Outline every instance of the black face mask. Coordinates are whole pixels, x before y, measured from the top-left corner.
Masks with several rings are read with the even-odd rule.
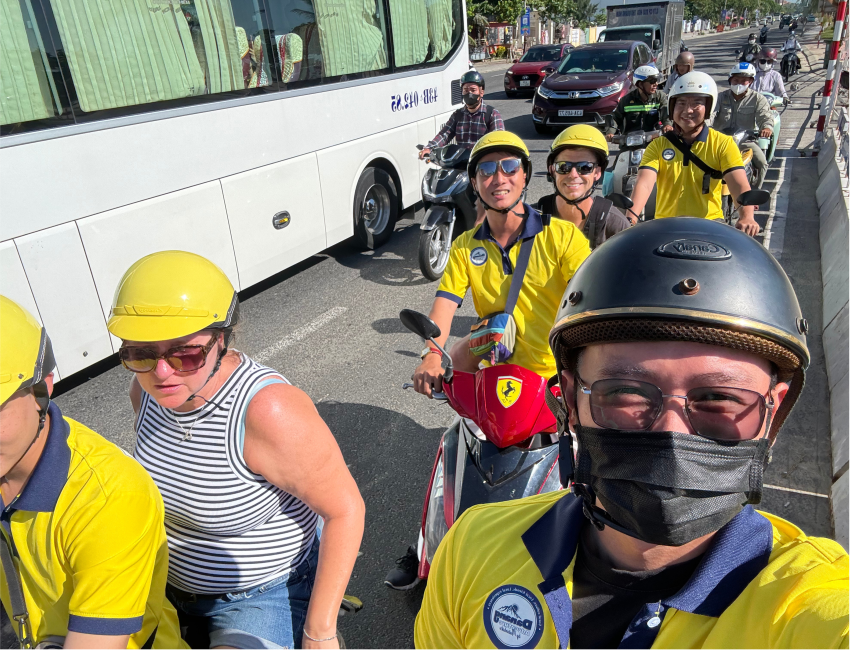
[[[589,428],[578,425],[576,429],[578,453],[571,472],[576,491],[585,501],[584,512],[600,530],[606,525],[631,536],[653,544],[679,546],[718,530],[727,523],[748,503],[758,504],[761,500],[763,473],[770,460],[770,440],[764,439],[726,443],[677,432],[626,432],[617,430]],[[562,437],[561,460],[568,463],[572,458],[571,435]],[[597,497],[604,507],[604,512],[594,504]]]
[[[479,102],[481,98],[481,95],[470,93],[464,93],[462,97],[464,102],[467,106],[472,107],[476,106]]]

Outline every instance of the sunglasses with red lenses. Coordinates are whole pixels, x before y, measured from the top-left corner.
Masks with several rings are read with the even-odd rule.
[[[119,359],[125,368],[136,373],[146,373],[155,369],[159,360],[163,359],[172,369],[179,373],[187,373],[196,371],[205,365],[208,354],[218,338],[214,337],[205,345],[190,345],[176,346],[167,350],[162,354],[158,354],[154,349],[142,347],[130,346],[119,348]]]

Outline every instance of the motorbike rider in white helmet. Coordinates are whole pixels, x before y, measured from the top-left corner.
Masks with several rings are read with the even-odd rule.
[[[668,102],[667,95],[657,87],[661,74],[654,65],[645,65],[637,68],[633,74],[634,89],[622,97],[612,115],[614,123],[607,130],[606,136],[608,141],[612,140],[618,128],[622,135],[635,130],[653,131],[660,128],[664,131],[672,130],[672,121],[669,116],[667,106]]]
[[[752,131],[758,131],[761,138],[770,138],[773,134],[773,116],[769,101],[760,93],[751,89],[756,73],[755,68],[750,63],[738,63],[729,71],[728,80],[731,88],[718,95],[717,109],[713,118],[712,126],[719,131],[746,129]],[[741,146],[753,152],[753,163],[757,173],[755,187],[760,188],[765,176],[768,164],[764,153],[757,142],[743,142]]]

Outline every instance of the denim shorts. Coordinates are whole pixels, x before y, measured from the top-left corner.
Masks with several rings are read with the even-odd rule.
[[[318,560],[319,540],[317,535],[308,554],[295,569],[266,583],[244,591],[209,597],[200,596],[196,598],[167,586],[166,594],[177,610],[184,639],[193,647],[229,646],[236,648],[300,648],[310,598],[314,584]]]

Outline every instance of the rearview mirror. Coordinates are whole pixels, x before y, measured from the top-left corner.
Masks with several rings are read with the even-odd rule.
[[[736,49],[735,51],[735,55],[738,56],[741,54],[741,50],[740,49]]]
[[[758,206],[770,202],[770,195],[768,191],[757,189],[751,189],[753,190],[746,191],[739,195],[737,201],[740,206]]]
[[[517,63],[520,61],[516,58],[514,58],[513,61],[513,63]]]
[[[661,40],[659,39],[655,39],[653,42],[653,49],[655,50],[660,49],[661,45]]]
[[[614,206],[621,210],[627,210],[633,207],[633,202],[630,198],[618,193],[614,193],[608,197],[612,202]]]
[[[437,338],[441,335],[441,330],[430,318],[418,312],[409,309],[405,309],[400,312],[399,317],[403,325],[409,330],[426,340]]]

